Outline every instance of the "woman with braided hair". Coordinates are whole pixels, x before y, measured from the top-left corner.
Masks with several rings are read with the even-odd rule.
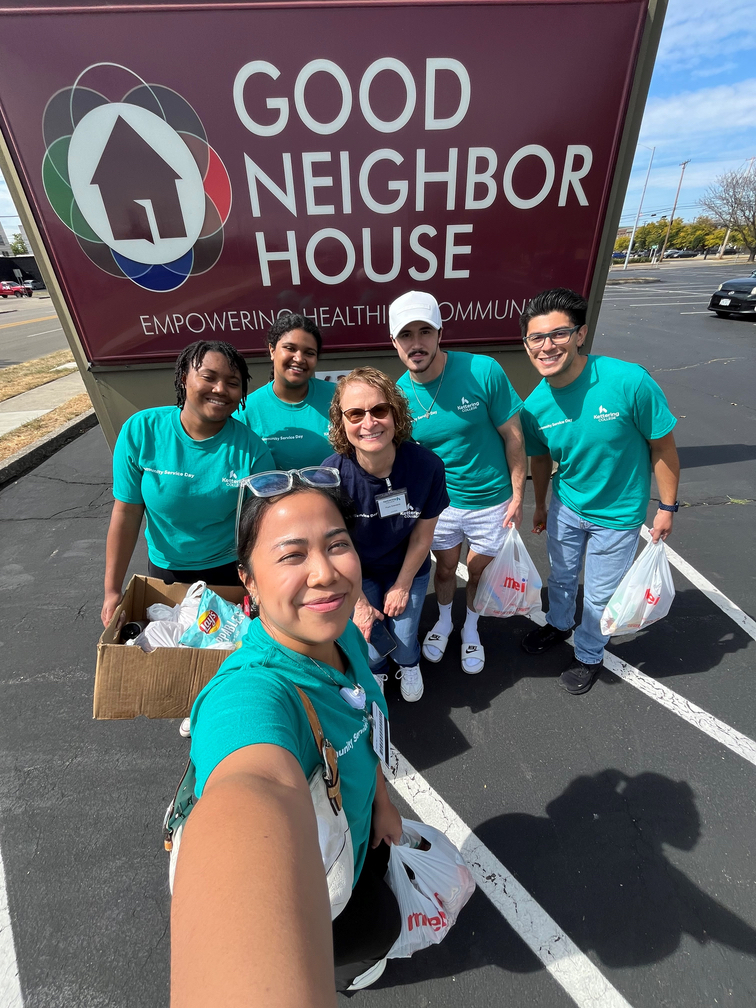
[[[145,515],[150,575],[167,583],[203,580],[214,585],[238,585],[235,557],[235,518],[239,481],[251,474],[276,469],[273,457],[258,435],[231,416],[246,399],[249,376],[245,361],[231,344],[220,341],[197,341],[184,349],[178,359],[175,372],[176,406],[153,407],[131,415],[120,431],[113,454],[113,494],[115,499],[106,544],[105,596],[101,616],[106,627],[122,597],[123,582]]]

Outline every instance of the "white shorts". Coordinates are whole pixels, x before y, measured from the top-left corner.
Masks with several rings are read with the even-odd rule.
[[[431,549],[435,551],[447,550],[457,546],[466,538],[471,549],[477,554],[493,557],[497,555],[503,543],[506,529],[502,525],[510,500],[499,505],[482,509],[466,510],[448,506],[438,518]]]

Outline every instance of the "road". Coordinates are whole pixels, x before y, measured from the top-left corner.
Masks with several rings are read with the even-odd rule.
[[[753,562],[756,485],[756,329],[751,322],[718,320],[704,311],[722,266],[663,268],[659,284],[608,288],[594,349],[644,364],[662,384],[676,417],[683,469],[680,509],[670,546],[693,567],[692,581],[674,569],[677,596],[669,617],[643,633],[613,642],[607,671],[587,696],[570,697],[553,681],[571,654],[566,644],[537,660],[522,653],[518,642],[533,625],[526,618],[481,621],[490,660],[481,676],[464,676],[459,668],[456,636],[441,664],[426,669],[426,693],[418,705],[401,702],[397,682],[387,684],[394,744],[418,775],[399,782],[404,801],[456,832],[482,884],[448,939],[408,961],[392,962],[378,985],[356,995],[367,1008],[485,1008],[500,1004],[553,1008],[645,1008],[752,1007],[756,1001],[756,891],[753,854],[756,709],[753,686],[756,598]],[[96,428],[0,495],[0,598],[3,608],[0,726],[0,837],[14,942],[10,954],[0,901],[0,1006],[10,1008],[11,952],[18,965],[22,1003],[29,1008],[165,1008],[168,1004],[168,895],[159,823],[188,753],[174,721],[93,722],[90,715],[105,536],[110,506],[109,453]],[[548,571],[544,543],[525,528],[524,537],[539,570]],[[712,601],[717,589],[739,607],[726,612]],[[428,598],[421,634],[433,623],[433,598]],[[461,589],[454,603],[457,627],[465,610]],[[131,569],[145,570],[141,544]]]
[[[0,368],[30,360],[67,347],[67,341],[47,291],[36,292],[32,298],[9,298],[0,300]]]

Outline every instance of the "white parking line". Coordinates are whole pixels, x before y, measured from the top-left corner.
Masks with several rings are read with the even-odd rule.
[[[411,807],[420,820],[441,830],[461,851],[475,878],[477,884],[495,907],[539,959],[552,976],[580,1008],[631,1008],[628,1003],[569,937],[477,837],[470,828],[399,752],[392,747],[391,766],[387,778],[400,795]]]
[[[0,853],[0,1007],[5,1008],[23,1008],[23,1004],[8,902],[4,866]]]
[[[42,335],[48,334],[53,332],[62,331],[62,327],[56,327],[52,329],[37,333],[28,334],[25,338],[31,338]]]
[[[603,663],[607,669],[710,737],[756,766],[756,742],[663,685],[657,680],[647,675],[609,651],[605,650]],[[533,613],[530,617],[532,621],[543,626],[546,621],[543,613]],[[572,635],[567,641],[572,645],[573,639]]]
[[[665,543],[665,549],[669,562],[675,567],[697,588],[704,594],[742,629],[756,640],[756,621],[750,617],[715,586]],[[651,538],[648,528],[644,525],[641,529],[641,535],[647,541]]]
[[[603,664],[612,672],[675,714],[749,762],[756,766],[756,742],[621,659],[606,649]],[[756,623],[712,584],[665,544],[669,561],[716,605],[756,640]],[[466,566],[460,562],[457,567],[457,576],[466,582],[469,578]],[[530,620],[542,626],[546,621],[544,613],[531,613]],[[641,534],[644,538],[649,539],[648,527],[642,526]],[[567,643],[573,643],[571,636]]]
[[[671,302],[649,302],[635,303],[626,306],[632,308],[639,307],[662,306],[676,306],[700,303],[701,298],[695,301]]]

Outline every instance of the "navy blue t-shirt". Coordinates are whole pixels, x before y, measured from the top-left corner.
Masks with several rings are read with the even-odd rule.
[[[363,575],[367,577],[382,577],[398,575],[405,557],[410,535],[417,520],[436,518],[449,504],[443,463],[435,453],[413,442],[404,442],[398,446],[392,471],[388,479],[375,477],[365,471],[354,458],[334,454],[325,459],[322,465],[340,469],[342,485],[354,502],[356,518],[351,534],[362,564]],[[408,508],[400,514],[380,518],[375,498],[377,494],[406,489]],[[427,573],[430,568],[429,554],[415,576]]]

